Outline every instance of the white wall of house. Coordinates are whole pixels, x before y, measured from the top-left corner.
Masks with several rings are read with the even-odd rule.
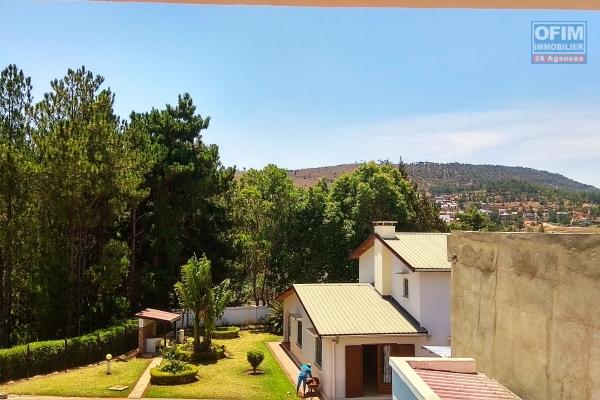
[[[382,255],[383,249],[382,243],[378,240],[375,240],[372,247],[373,251],[373,258],[374,256],[373,264],[374,286],[379,293],[382,293],[383,287],[382,281],[385,277],[383,275],[383,259]]]
[[[295,293],[284,299],[283,303],[284,307],[284,341],[289,341],[290,346],[290,350],[299,363],[310,363],[314,365],[313,370],[313,376],[318,377],[322,380],[327,380],[322,374],[322,370],[326,372],[326,369],[316,365],[316,341],[317,337],[308,330],[313,327],[309,318]],[[297,329],[299,320],[302,322],[302,347],[298,345]],[[289,327],[292,329],[288,334],[288,317],[290,321]],[[323,346],[322,358],[325,358],[325,349]]]
[[[374,283],[375,279],[374,274],[374,246],[373,246],[359,257],[359,282],[364,283]]]
[[[419,321],[428,331],[430,335],[429,345],[450,345],[450,338],[451,293],[450,272],[421,272],[420,275],[421,286],[420,295],[420,316]]]
[[[416,272],[412,272],[401,260],[394,256],[392,259],[392,273],[391,277],[392,283],[392,289],[391,293],[392,297],[416,319],[420,322],[421,312],[421,307],[420,296],[422,286],[421,279],[422,273]],[[404,280],[408,279],[408,297],[404,297]]]
[[[359,282],[375,283],[375,288],[384,295],[389,294],[418,321],[431,334],[428,345],[449,345],[451,301],[451,275],[449,271],[414,272],[378,240],[375,240],[374,245],[359,258]],[[408,280],[409,293],[408,297],[404,297],[404,279]]]
[[[323,359],[328,361],[327,365],[324,365],[324,369],[329,374],[324,376],[327,380],[323,379],[321,388],[328,399],[344,399],[346,395],[345,378],[345,347],[355,345],[380,344],[413,344],[415,347],[415,356],[424,356],[428,353],[421,348],[427,343],[427,336],[389,336],[377,335],[379,336],[360,337],[348,336],[340,337],[337,344],[330,340],[323,345]],[[335,357],[335,368],[331,368],[332,364]],[[330,378],[334,376],[335,382]],[[335,396],[333,391],[335,386]]]
[[[392,253],[384,246],[380,240],[375,240],[372,247],[373,251],[373,265],[374,285],[377,291],[382,295],[391,295],[391,282],[392,260]],[[360,257],[359,259],[359,266],[360,264]],[[360,272],[360,265],[359,270]]]

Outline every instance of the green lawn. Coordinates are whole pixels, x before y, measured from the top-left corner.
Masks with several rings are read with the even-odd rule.
[[[151,385],[146,392],[146,397],[193,398],[205,399],[268,400],[282,400],[295,397],[295,390],[287,376],[269,350],[267,342],[281,340],[281,337],[263,333],[255,333],[248,331],[240,331],[240,338],[224,340],[213,340],[217,344],[224,344],[232,357],[219,360],[217,364],[200,365],[199,381],[185,385],[171,386],[163,386]],[[266,356],[260,368],[265,374],[253,376],[246,373],[251,368],[246,359],[246,352],[252,349],[261,349]]]
[[[74,370],[36,378],[11,384],[0,385],[0,391],[4,391],[10,394],[44,395],[63,396],[106,397],[125,397],[129,394],[148,365],[151,360],[145,359],[133,359],[127,362],[112,362],[112,375],[106,375],[106,363]],[[107,388],[116,385],[123,385],[130,386],[127,390],[120,392],[107,390]]]

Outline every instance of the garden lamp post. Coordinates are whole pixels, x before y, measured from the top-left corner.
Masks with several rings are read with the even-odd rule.
[[[110,353],[106,355],[107,365],[106,370],[106,374],[109,375],[111,374],[111,362],[112,356]]]

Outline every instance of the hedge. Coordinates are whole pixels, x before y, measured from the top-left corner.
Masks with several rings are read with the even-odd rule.
[[[172,373],[163,371],[158,367],[153,368],[150,370],[151,380],[151,384],[162,385],[172,385],[183,384],[192,382],[196,380],[196,376],[199,371],[199,367],[191,364],[187,364],[185,370],[181,372],[176,373]]]
[[[206,363],[213,363],[225,357],[225,347],[217,346],[210,351],[201,352],[192,354],[191,361],[195,362]]]
[[[66,369],[88,364],[103,360],[108,353],[115,354],[123,354],[136,348],[138,344],[138,329],[137,320],[131,320],[124,323],[105,329],[98,330],[86,335],[68,339],[33,342],[27,345],[21,345],[6,349],[0,349],[0,382],[28,377]]]
[[[219,327],[213,332],[212,337],[214,339],[229,339],[238,338],[239,336],[240,328],[236,326],[230,326],[226,327]]]

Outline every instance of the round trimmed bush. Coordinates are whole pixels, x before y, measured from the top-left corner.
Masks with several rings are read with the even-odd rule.
[[[229,339],[238,338],[239,336],[240,328],[236,326],[227,326],[225,327],[217,327],[215,331],[213,332],[212,337],[214,339]]]
[[[247,352],[247,361],[249,362],[253,369],[253,373],[255,374],[258,367],[262,362],[264,359],[264,355],[263,351],[259,350],[252,350]]]
[[[155,367],[150,370],[151,378],[151,383],[158,385],[175,385],[189,383],[195,381],[197,375],[199,371],[199,367],[191,364],[186,364],[185,369],[180,372],[174,373],[162,371],[160,367]]]

